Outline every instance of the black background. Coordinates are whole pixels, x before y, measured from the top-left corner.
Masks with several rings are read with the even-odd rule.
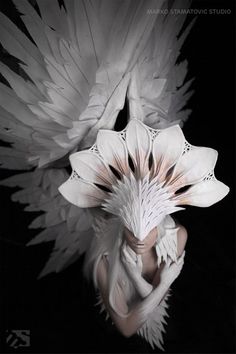
[[[193,1],[192,8],[231,9],[231,15],[199,15],[196,23],[185,43],[182,54],[189,61],[189,77],[196,77],[193,86],[195,93],[189,102],[189,107],[194,110],[184,128],[185,137],[192,145],[207,146],[218,149],[219,157],[215,172],[217,178],[229,186],[231,190],[229,195],[219,203],[207,209],[190,207],[176,216],[187,229],[189,236],[186,248],[185,266],[180,276],[174,285],[170,305],[167,332],[164,338],[166,353],[235,353],[235,205],[234,201],[235,161],[235,128],[234,123],[235,111],[235,22],[234,1],[203,1]],[[111,352],[153,352],[150,346],[136,335],[128,339],[122,337],[112,325],[107,324],[94,306],[95,296],[92,286],[84,281],[81,274],[82,258],[60,274],[52,274],[38,281],[37,276],[45,263],[52,248],[53,243],[37,246],[26,247],[24,246],[37,232],[26,227],[37,214],[23,212],[23,205],[9,201],[12,190],[1,187],[1,323],[1,333],[0,340],[2,352]],[[5,333],[6,329],[31,329],[31,347],[15,350],[5,345]],[[1,1],[1,10],[18,23],[17,15],[10,1]],[[13,172],[1,170],[1,180]],[[10,58],[1,51],[1,60],[10,62]],[[125,120],[125,111],[118,117]]]

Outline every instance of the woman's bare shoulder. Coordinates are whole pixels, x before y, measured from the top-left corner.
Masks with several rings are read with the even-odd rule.
[[[178,227],[177,236],[177,251],[178,257],[182,254],[185,248],[186,242],[187,242],[188,234],[186,228],[182,225],[178,224],[177,227]]]

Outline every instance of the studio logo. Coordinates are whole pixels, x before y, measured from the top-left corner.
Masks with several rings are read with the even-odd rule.
[[[30,330],[7,330],[6,333],[6,343],[8,346],[13,348],[16,349],[20,347],[30,347]]]

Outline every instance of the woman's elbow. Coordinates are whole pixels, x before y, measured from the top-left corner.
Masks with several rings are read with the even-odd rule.
[[[123,328],[121,329],[120,330],[120,331],[123,336],[127,338],[129,338],[135,334],[136,332],[136,330],[134,330],[127,328]]]
[[[123,336],[127,338],[131,337],[132,336],[136,333],[138,329],[136,325],[134,326],[133,326],[129,324],[125,324],[127,325],[119,326],[118,329]]]

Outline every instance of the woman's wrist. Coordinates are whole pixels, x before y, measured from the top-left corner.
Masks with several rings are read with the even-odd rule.
[[[134,285],[137,291],[139,292],[140,296],[145,297],[149,295],[152,291],[153,290],[153,286],[144,279],[137,269],[136,269],[131,268],[127,270],[129,276],[133,282]]]

